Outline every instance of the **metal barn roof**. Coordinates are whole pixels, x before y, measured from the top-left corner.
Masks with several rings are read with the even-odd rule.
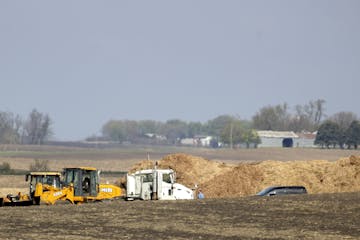
[[[268,138],[299,138],[299,136],[293,132],[291,131],[257,131],[259,137]]]

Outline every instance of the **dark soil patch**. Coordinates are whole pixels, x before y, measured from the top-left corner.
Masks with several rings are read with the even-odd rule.
[[[294,196],[260,197],[251,197],[227,199],[212,199],[185,201],[140,201],[128,202],[121,200],[99,203],[76,205],[61,204],[52,206],[11,207],[1,208],[0,218],[2,223],[0,227],[0,239],[65,239],[69,238],[78,239],[208,239],[287,239],[360,239],[360,192],[354,193],[321,194]]]

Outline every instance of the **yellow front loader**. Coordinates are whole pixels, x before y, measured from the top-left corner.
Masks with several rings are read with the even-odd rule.
[[[40,196],[35,196],[35,192],[37,184],[41,185],[43,189],[56,188],[60,188],[60,179],[61,173],[57,172],[31,172],[26,175],[25,180],[29,182],[29,194],[25,194],[19,193],[15,195],[9,194],[5,197],[0,197],[0,206],[27,206],[40,203]]]
[[[50,185],[38,182],[35,187],[34,198],[38,199],[47,204],[53,204],[59,200],[64,200],[76,204],[92,201],[100,201],[108,199],[113,199],[121,196],[121,191],[120,187],[114,185],[108,184],[99,184],[99,176],[98,172],[96,168],[86,167],[79,167],[75,168],[65,168],[63,174],[63,179],[61,187],[58,187],[54,185]]]

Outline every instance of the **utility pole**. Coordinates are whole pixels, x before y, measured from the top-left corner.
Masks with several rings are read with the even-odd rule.
[[[231,120],[230,127],[230,148],[233,149],[233,123]]]

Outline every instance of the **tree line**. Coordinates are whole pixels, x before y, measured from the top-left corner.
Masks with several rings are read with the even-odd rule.
[[[328,117],[325,112],[325,101],[321,99],[316,100],[312,100],[303,105],[297,105],[291,109],[287,103],[272,106],[272,105],[262,107],[259,111],[255,113],[251,120],[244,120],[237,116],[227,115],[221,115],[204,123],[198,122],[188,122],[177,119],[174,119],[163,122],[148,120],[139,121],[129,120],[112,120],[103,125],[102,130],[102,139],[119,142],[140,143],[146,143],[177,144],[181,139],[188,138],[193,138],[200,135],[213,136],[215,138],[212,146],[217,146],[217,142],[221,142],[231,147],[243,144],[248,147],[251,144],[257,145],[261,142],[255,130],[291,131],[298,132],[312,132],[319,131],[319,136],[322,136],[323,130],[323,124],[331,122],[338,126],[342,140],[337,140],[337,144],[342,147],[347,143],[350,143],[355,138],[344,137],[344,132],[358,136],[360,133],[353,132],[353,128],[347,130],[352,123],[358,120],[356,114],[349,112],[340,112]],[[334,144],[333,136],[330,145],[328,138],[316,140],[316,144],[327,147]],[[145,135],[150,132],[152,135]]]
[[[28,118],[23,119],[20,115],[9,112],[4,111],[0,111],[0,144],[43,144],[52,134],[51,126],[52,122],[48,114],[42,113],[34,109],[29,113]]]
[[[290,131],[299,132],[317,132],[315,144],[324,147],[356,148],[360,143],[359,118],[353,112],[339,112],[331,116],[326,115],[324,99],[310,101],[303,105],[297,105],[292,108],[286,103],[282,104],[265,106],[255,113],[251,120],[243,119],[239,116],[227,115],[220,115],[204,123],[192,121],[188,122],[178,119],[172,119],[165,122],[150,120],[135,121],[131,120],[111,120],[102,125],[101,136],[91,136],[86,139],[91,141],[103,140],[121,143],[142,144],[164,144],[175,145],[180,143],[181,139],[202,136],[213,136],[210,146],[214,147],[218,146],[220,142],[231,147],[256,145],[261,142],[256,130]],[[18,115],[10,112],[0,111],[0,144],[44,144],[52,135],[52,121],[49,115],[33,109],[25,119]]]
[[[102,131],[103,139],[119,142],[141,143],[164,144],[170,144],[172,145],[180,143],[180,140],[186,138],[194,138],[198,136],[215,136],[211,144],[215,148],[220,141],[227,144],[233,145],[243,143],[248,145],[252,143],[259,143],[259,139],[256,133],[251,127],[251,123],[248,121],[237,119],[236,117],[229,115],[221,115],[205,123],[197,122],[186,122],[178,119],[174,119],[163,122],[148,120],[139,121],[127,120],[112,120],[108,122],[103,126]]]
[[[326,147],[327,148],[333,147],[334,148],[338,146],[341,148],[345,148],[345,147],[349,149],[353,147],[357,149],[360,142],[360,122],[356,120],[352,121],[348,126],[342,126],[338,123],[332,120],[328,120],[319,126],[317,136],[316,134],[315,144],[321,146],[322,148]]]

